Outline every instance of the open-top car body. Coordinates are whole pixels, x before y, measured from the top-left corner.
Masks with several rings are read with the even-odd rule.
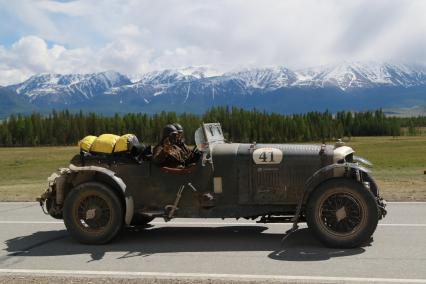
[[[295,230],[298,221],[306,221],[313,233],[326,245],[336,247],[352,247],[360,245],[369,239],[374,232],[379,220],[386,215],[385,204],[379,193],[379,189],[366,168],[360,164],[369,164],[366,160],[354,156],[354,150],[340,142],[333,145],[226,143],[219,123],[208,123],[202,125],[195,133],[196,148],[203,154],[197,163],[185,168],[174,168],[160,167],[151,161],[149,150],[139,154],[129,153],[118,155],[88,155],[82,153],[73,157],[69,166],[60,169],[49,177],[48,190],[38,199],[43,207],[52,217],[62,219],[71,235],[80,242],[97,244],[111,241],[125,225],[143,225],[149,223],[153,218],[160,217],[168,221],[176,217],[183,218],[244,218],[267,222],[293,222]]]

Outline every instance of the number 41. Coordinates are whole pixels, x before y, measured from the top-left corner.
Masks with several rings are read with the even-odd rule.
[[[259,157],[260,160],[265,163],[270,162],[274,162],[274,157],[273,152],[262,152]]]

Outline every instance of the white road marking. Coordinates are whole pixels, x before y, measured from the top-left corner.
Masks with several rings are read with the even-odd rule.
[[[39,206],[39,202],[31,201],[4,201],[0,202],[0,205],[4,204],[9,205],[27,204],[31,204],[32,203],[35,205]],[[404,203],[413,204],[419,203],[420,204],[426,204],[426,201],[387,201],[387,204],[400,204]]]
[[[393,201],[391,202],[385,202],[388,204],[426,204],[426,201]]]
[[[426,224],[407,224],[401,223],[397,224],[387,223],[381,223],[383,224],[378,224],[378,226],[387,226],[404,227],[426,227]]]
[[[0,221],[0,224],[64,224],[63,221]]]
[[[212,279],[243,280],[274,280],[283,281],[287,280],[300,281],[313,281],[346,282],[357,282],[376,283],[380,282],[385,283],[426,283],[426,279],[385,278],[349,277],[308,276],[269,275],[243,274],[221,274],[199,273],[183,273],[161,272],[142,272],[120,271],[99,271],[77,270],[48,270],[26,269],[0,269],[0,274],[18,274],[47,275],[59,275],[111,276],[130,278],[133,277],[164,278],[170,278],[174,279],[179,278],[206,280]]]
[[[292,223],[254,223],[256,222],[248,223],[241,223],[235,222],[237,223],[225,222],[175,222],[171,221],[172,222],[152,222],[149,224],[156,225],[163,225],[167,226],[180,225],[217,225],[232,226],[253,225],[263,225],[267,226],[271,225],[288,226],[292,226]],[[379,223],[378,226],[385,226],[406,227],[426,227],[426,224],[420,224],[406,223],[408,224],[400,223],[393,224],[391,223],[382,223],[384,224]],[[299,225],[306,225],[306,223],[304,222],[300,222]]]
[[[151,222],[150,224],[154,225],[171,226],[193,225],[210,226],[208,225],[215,226],[234,226],[255,225],[267,225],[291,226],[293,223],[266,223],[244,222],[240,223],[236,222],[235,223],[229,222],[176,222],[170,221],[172,222]],[[63,221],[16,221],[0,220],[0,224],[64,224]],[[396,224],[388,223],[379,223],[378,226],[401,227],[426,227],[426,224],[406,223],[394,223]],[[298,224],[301,225],[306,225],[305,221]]]

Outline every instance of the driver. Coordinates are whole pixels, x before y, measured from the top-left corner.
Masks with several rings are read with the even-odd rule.
[[[195,148],[191,151],[185,143],[184,132],[184,130],[181,124],[177,123],[173,123],[173,126],[177,129],[178,133],[177,137],[176,144],[181,150],[181,152],[184,156],[186,165],[192,164],[197,162],[201,155],[201,153]]]
[[[163,167],[181,167],[185,166],[186,155],[184,151],[177,145],[178,131],[172,124],[167,124],[163,129],[163,136],[161,142],[154,148],[153,153],[153,162]]]
[[[182,151],[185,155],[187,158],[189,156],[191,152],[187,146],[184,142],[185,138],[184,137],[184,130],[181,124],[177,123],[173,123],[173,126],[177,129],[178,135],[177,134],[176,144]]]

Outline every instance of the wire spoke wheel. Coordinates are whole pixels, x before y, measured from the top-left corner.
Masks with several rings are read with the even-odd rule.
[[[83,228],[90,230],[101,230],[108,225],[111,220],[110,208],[105,200],[98,196],[89,196],[82,200],[81,200],[76,212],[77,214],[76,219]]]
[[[378,209],[376,200],[373,194],[359,183],[349,179],[342,178],[338,179],[333,179],[323,183],[314,191],[310,197],[306,210],[308,227],[313,231],[317,238],[329,247],[350,248],[358,246],[369,239],[377,227],[378,219]]]
[[[64,221],[67,228],[71,235],[77,240],[83,243],[94,244],[102,244],[110,241],[117,235],[123,226],[124,218],[124,212],[122,203],[118,197],[111,188],[103,184],[95,182],[88,182],[80,185],[73,189],[67,197],[64,206]]]
[[[337,193],[330,196],[323,202],[320,208],[320,216],[321,220],[326,227],[330,230],[336,233],[341,234],[347,234],[352,232],[356,230],[359,226],[363,217],[362,210],[360,203],[352,195],[346,194]]]

